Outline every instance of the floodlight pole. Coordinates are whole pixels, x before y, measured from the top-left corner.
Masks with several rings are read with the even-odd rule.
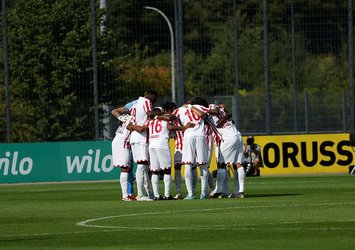
[[[170,31],[171,47],[171,85],[172,101],[175,102],[176,102],[175,85],[175,61],[174,42],[174,34],[172,26],[169,20],[165,14],[160,10],[156,8],[148,6],[143,7],[146,9],[149,9],[157,12],[161,15],[163,16],[163,17],[167,23]]]

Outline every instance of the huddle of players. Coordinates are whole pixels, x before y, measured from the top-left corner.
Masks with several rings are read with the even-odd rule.
[[[122,190],[122,201],[133,201],[170,200],[182,198],[181,191],[181,165],[185,166],[184,178],[187,191],[187,196],[183,199],[190,200],[195,199],[197,175],[196,167],[200,167],[201,191],[199,199],[206,199],[210,197],[244,197],[244,188],[245,172],[242,166],[243,144],[241,134],[236,128],[229,114],[223,105],[209,105],[205,99],[197,97],[178,108],[171,102],[165,103],[161,109],[152,107],[158,97],[154,91],[146,91],[144,96],[120,108],[112,110],[112,114],[120,120],[120,125],[116,132],[112,145],[113,165],[121,168],[120,182]],[[175,146],[174,160],[175,174],[175,183],[177,194],[174,198],[170,193],[171,185],[171,155],[169,145],[169,138],[172,131],[174,132]],[[137,166],[136,173],[137,194],[136,198],[129,190],[129,179],[132,179],[131,166],[132,157]],[[213,144],[216,150],[217,169],[216,186],[213,185],[213,179],[209,169]],[[235,169],[234,182],[234,192],[228,196],[228,165]],[[164,197],[159,194],[159,179],[161,174],[163,175],[164,189]],[[148,176],[150,167],[151,178]],[[209,187],[212,191],[208,192]]]

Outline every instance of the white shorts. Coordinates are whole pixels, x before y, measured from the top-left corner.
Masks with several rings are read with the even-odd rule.
[[[171,160],[172,162],[170,150],[154,148],[149,148],[150,160],[150,170],[153,171],[157,171],[171,168]]]
[[[175,166],[177,165],[181,165],[179,166],[183,165],[182,160],[182,150],[176,150],[174,154],[174,164]]]
[[[234,164],[238,163],[242,164],[243,148],[243,144],[242,139],[240,135],[238,135],[226,141],[222,141],[216,153],[217,161],[219,163]]]
[[[122,142],[116,139],[118,137],[115,137],[112,142],[111,147],[112,145],[112,154],[113,166],[118,167],[130,167],[132,163],[132,153],[130,148],[124,147],[124,142]]]
[[[132,143],[131,146],[132,151],[133,161],[137,163],[148,162],[149,162],[149,158],[148,145],[147,143]]]
[[[207,147],[206,138],[203,136],[187,136],[189,137],[184,137],[182,156],[182,162],[187,164],[191,164],[196,163],[197,165],[206,164],[208,161],[208,151]]]

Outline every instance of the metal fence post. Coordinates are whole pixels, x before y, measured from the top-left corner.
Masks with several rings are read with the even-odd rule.
[[[96,2],[95,0],[91,0],[92,20],[92,41],[93,49],[92,47],[93,71],[93,84],[94,88],[93,92],[94,102],[95,122],[95,140],[99,140],[99,122],[98,101],[98,92],[97,61],[97,52],[96,31],[96,5],[95,7]]]
[[[342,93],[343,94],[342,97],[342,106],[343,122],[343,132],[346,132],[346,93],[344,89]]]
[[[234,90],[232,102],[233,104],[232,110],[234,119],[238,121],[239,117],[239,104],[238,106],[239,100],[239,85],[238,64],[238,37],[237,22],[236,9],[237,7],[236,0],[233,0],[233,43],[234,51],[233,55],[234,61],[233,59],[234,65]]]
[[[355,102],[354,100],[355,96],[355,92],[353,80],[353,5],[352,0],[348,0],[348,34],[349,64],[349,79],[350,99],[350,126],[350,130],[353,132],[355,129]]]
[[[267,135],[272,133],[271,126],[271,98],[270,94],[269,77],[269,50],[268,29],[268,9],[267,11],[268,2],[269,1],[265,0],[263,2],[263,25],[264,29],[263,33],[264,55],[264,66],[265,88],[265,101],[266,123],[266,131]]]
[[[9,78],[8,57],[8,50],[7,29],[7,17],[6,0],[2,0],[2,25],[3,33],[4,63],[4,73],[5,91],[5,95],[6,115],[6,127],[7,143],[11,143],[11,132],[10,111],[11,113],[10,104],[10,93]]]
[[[177,58],[177,62],[178,84],[178,94],[177,103],[180,107],[185,101],[184,91],[184,75],[183,54],[183,5],[182,0],[176,0],[178,1],[174,1],[175,17],[176,38]]]
[[[292,58],[292,86],[293,106],[293,114],[294,126],[294,130],[296,133],[298,129],[297,122],[297,105],[296,86],[296,55],[295,32],[294,10],[294,1],[292,0],[291,3],[291,34]]]

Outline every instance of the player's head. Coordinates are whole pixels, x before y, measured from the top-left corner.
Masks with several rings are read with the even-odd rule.
[[[248,136],[247,139],[247,143],[248,145],[252,145],[254,142],[255,141],[254,136]]]
[[[158,112],[162,112],[163,110],[163,108],[161,107],[155,107],[154,106],[153,111]]]
[[[157,96],[158,98],[157,92],[153,90],[149,90],[144,93],[144,97],[150,100],[153,104],[157,101]]]
[[[204,106],[204,107],[208,108],[209,104],[208,104],[207,100],[201,97],[195,97],[192,101],[191,105],[192,104],[193,105],[197,104],[198,105]]]
[[[177,107],[177,105],[173,102],[168,102],[164,103],[162,107],[163,109],[163,111],[170,113],[172,113]]]

